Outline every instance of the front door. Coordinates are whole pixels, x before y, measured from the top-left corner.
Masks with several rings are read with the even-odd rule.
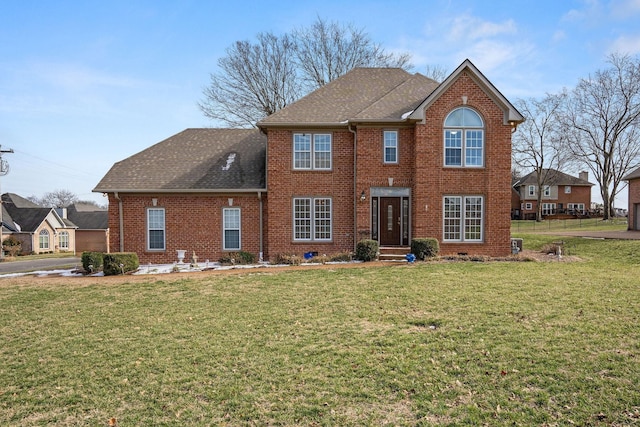
[[[400,205],[401,198],[397,197],[381,197],[379,209],[380,213],[380,222],[379,226],[380,232],[380,246],[400,245],[401,241],[401,218]]]

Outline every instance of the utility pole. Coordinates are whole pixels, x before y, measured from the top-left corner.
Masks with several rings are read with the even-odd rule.
[[[4,176],[8,174],[10,169],[9,164],[6,160],[2,159],[2,154],[7,153],[14,153],[13,149],[2,149],[2,146],[0,144],[0,176]],[[3,234],[2,230],[4,226],[2,217],[3,213],[2,202],[1,196],[2,192],[0,189],[0,261],[4,260],[4,249],[2,244],[3,240]]]

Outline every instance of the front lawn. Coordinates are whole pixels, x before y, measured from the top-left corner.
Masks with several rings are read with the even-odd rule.
[[[277,271],[259,269],[227,274],[162,275],[115,280],[110,278],[28,279],[0,279],[0,424],[16,426],[47,425],[108,425],[113,417],[118,426],[183,425],[399,425],[632,425],[640,423],[640,241],[565,240],[580,262],[467,262],[393,263],[372,267],[355,266]],[[525,248],[540,247],[553,236],[524,236]]]

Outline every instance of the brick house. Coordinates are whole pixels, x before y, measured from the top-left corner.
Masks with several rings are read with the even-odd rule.
[[[580,217],[589,215],[591,204],[591,191],[594,184],[588,182],[588,171],[580,172],[578,178],[554,169],[542,169],[543,178],[542,195],[541,201],[543,217]],[[517,219],[535,219],[538,205],[538,186],[537,173],[534,171],[516,181],[513,186],[516,196],[512,198],[512,218]]]
[[[2,201],[2,241],[11,236],[21,243],[21,254],[32,254],[60,252],[76,253],[75,234],[77,226],[67,219],[59,215],[55,209],[40,206],[14,193],[6,193],[1,195]]]
[[[628,229],[633,230],[640,231],[640,168],[637,168],[629,174],[622,178],[628,182]]]
[[[226,251],[245,250],[270,259],[278,254],[333,253],[353,250],[358,240],[371,237],[382,245],[405,251],[414,237],[434,237],[439,240],[442,254],[463,253],[499,256],[510,254],[511,133],[524,118],[468,59],[440,84],[419,74],[411,74],[401,69],[357,68],[258,123],[258,130],[222,129],[189,129],[114,165],[94,190],[109,195],[110,250],[137,252],[142,262],[165,262],[175,260],[175,250],[195,251],[200,259],[216,260]]]

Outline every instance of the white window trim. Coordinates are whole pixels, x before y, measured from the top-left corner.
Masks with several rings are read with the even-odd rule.
[[[68,232],[67,231],[63,231],[59,233],[58,238],[58,242],[59,248],[60,250],[65,249],[65,250],[69,249],[69,241],[70,237]],[[63,237],[66,237],[65,241],[63,243]]]
[[[528,188],[528,196],[535,196],[536,193],[535,188],[536,188],[535,185],[529,185]]]
[[[532,203],[526,203],[526,210],[532,210]]]
[[[443,149],[443,163],[444,167],[457,168],[484,168],[485,166],[486,146],[485,123],[479,113],[473,109],[468,107],[459,107],[450,111],[445,118],[445,123],[450,114],[457,110],[465,108],[474,112],[479,117],[482,122],[482,127],[466,126],[444,126],[442,143]],[[462,132],[461,149],[461,165],[453,165],[447,164],[446,148],[446,135],[448,131],[458,131]],[[466,153],[467,147],[467,131],[480,131],[482,136],[481,161],[481,165],[467,165],[467,157]]]
[[[552,215],[556,210],[556,203],[548,203],[546,202],[542,204],[542,214],[545,215]]]
[[[544,185],[543,188],[543,196],[546,197],[550,197],[551,195],[551,187],[548,185]]]
[[[333,164],[332,157],[333,159],[333,135],[330,133],[315,133],[297,132],[292,134],[292,170],[311,170],[328,171],[332,170]],[[296,167],[296,162],[295,135],[310,135],[310,167]],[[315,138],[317,136],[329,136],[329,167],[316,167],[315,163],[316,161]]]
[[[39,232],[38,247],[41,250],[49,250],[50,248],[50,234],[48,230],[44,229]]]
[[[154,207],[152,208],[147,208],[146,215],[146,250],[152,252],[159,252],[166,251],[166,212],[165,208]],[[162,228],[151,228],[149,221],[150,211],[163,211],[163,221]],[[154,231],[156,230],[163,230],[163,235],[162,248],[150,248],[150,231]]]
[[[397,130],[384,130],[383,133],[383,163],[388,164],[399,164],[399,134]],[[395,155],[395,160],[391,161],[387,160],[386,152],[388,147],[394,149]],[[395,146],[387,146],[387,137],[386,139],[387,134],[395,134]]]
[[[241,232],[242,224],[241,208],[223,208],[223,231],[222,235],[223,239],[223,250],[228,251],[237,251],[241,250],[242,246],[242,230]],[[238,227],[236,228],[228,227],[226,223],[226,217],[224,213],[228,211],[238,211]],[[238,247],[228,247],[226,240],[226,230],[234,231],[232,230],[238,230]]]
[[[571,194],[572,189],[570,185],[565,185],[564,192],[566,194]]]
[[[442,220],[443,218],[442,227],[442,232],[443,242],[477,243],[484,243],[485,206],[485,198],[481,195],[445,195],[442,200]],[[460,234],[460,239],[447,239],[445,236],[445,222],[447,218],[445,216],[445,198],[459,198],[461,203]],[[480,222],[480,239],[465,239],[466,225],[466,217],[465,202],[466,198],[472,198],[481,198],[481,206],[482,208]]]
[[[331,197],[294,197],[292,203],[292,233],[293,233],[292,237],[294,241],[303,242],[331,242],[333,239],[333,205]],[[309,200],[310,206],[310,239],[296,237],[296,200]],[[317,225],[316,210],[316,206],[315,202],[318,200],[328,200],[329,204],[329,221],[330,225],[329,232],[329,238],[320,238],[316,237]]]

